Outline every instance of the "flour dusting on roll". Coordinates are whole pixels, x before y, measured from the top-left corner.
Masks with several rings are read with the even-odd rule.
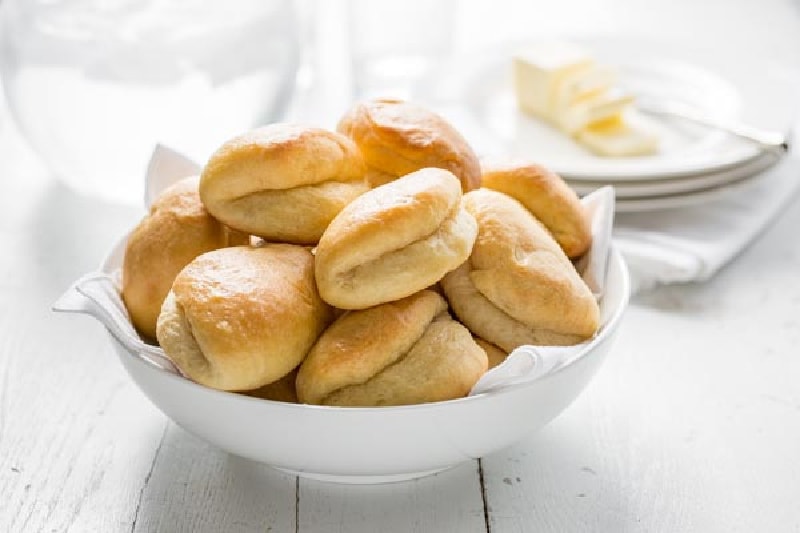
[[[200,194],[209,211],[216,217],[232,227],[264,238],[269,241],[308,244],[316,243],[329,223],[343,207],[369,188],[364,180],[365,168],[361,155],[351,140],[340,134],[315,127],[279,123],[260,128],[231,139],[213,154],[203,170],[200,185]]]
[[[461,206],[461,190],[459,181],[449,171],[428,167],[366,192],[342,210],[331,223],[321,238],[316,250],[316,280],[323,299],[335,307],[346,309],[361,309],[409,296],[436,283],[448,272],[462,264],[470,254],[477,232],[476,220]]]
[[[238,391],[255,389],[279,380],[299,365],[321,332],[332,319],[332,311],[319,297],[313,278],[313,257],[307,248],[286,244],[267,244],[260,247],[237,247],[218,250],[201,255],[180,272],[162,308],[157,327],[158,340],[167,355],[185,375],[197,382],[216,389]]]

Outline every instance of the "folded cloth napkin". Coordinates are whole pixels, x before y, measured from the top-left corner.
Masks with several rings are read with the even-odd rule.
[[[613,239],[625,258],[631,275],[632,291],[637,292],[662,284],[707,280],[734,258],[763,231],[796,196],[800,188],[800,156],[797,149],[761,175],[726,191],[712,201],[691,207],[639,213],[617,214]]]

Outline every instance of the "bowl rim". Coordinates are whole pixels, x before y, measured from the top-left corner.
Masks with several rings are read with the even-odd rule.
[[[249,396],[240,392],[219,390],[204,386],[183,376],[172,374],[152,366],[128,350],[110,335],[112,342],[116,344],[135,361],[162,375],[166,379],[171,380],[184,386],[194,387],[206,393],[216,394],[239,401],[252,402],[276,408],[298,409],[304,412],[310,411],[340,413],[368,413],[385,414],[399,411],[440,409],[455,405],[461,405],[514,393],[521,389],[534,386],[553,378],[586,357],[593,348],[602,343],[615,332],[630,301],[631,289],[628,267],[618,247],[612,242],[610,246],[608,261],[609,268],[613,261],[618,265],[621,276],[621,301],[609,319],[600,330],[581,350],[562,365],[533,381],[514,383],[502,388],[459,398],[418,404],[372,407],[350,406],[332,406],[285,402]],[[121,258],[132,229],[120,238],[102,260],[100,270],[108,274],[114,273],[121,265],[116,265],[117,257]]]

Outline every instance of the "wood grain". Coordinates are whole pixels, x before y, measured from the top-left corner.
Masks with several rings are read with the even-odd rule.
[[[0,311],[0,347],[4,355],[0,362],[0,492],[3,496],[0,531],[129,531],[133,512],[165,423],[163,416],[154,409],[130,382],[112,354],[104,333],[96,324],[70,319],[56,321],[42,302],[34,299]]]
[[[9,151],[2,164],[27,167],[26,180],[7,180],[0,218],[0,285],[3,304],[0,308],[0,502],[0,531],[129,531],[139,494],[166,421],[133,386],[111,352],[102,328],[90,321],[71,317],[56,317],[48,308],[73,277],[97,264],[103,250],[130,219],[132,211],[113,207],[86,208],[95,204],[70,193],[52,182],[32,160],[29,150],[9,134],[7,127],[0,138]],[[104,216],[104,224],[97,224],[96,216]]]
[[[171,423],[167,430],[151,473],[143,490],[136,516],[134,532],[168,531],[173,532],[218,532],[243,533],[255,531],[276,532],[295,531],[296,477],[281,473],[266,466],[227,454],[190,435]]]

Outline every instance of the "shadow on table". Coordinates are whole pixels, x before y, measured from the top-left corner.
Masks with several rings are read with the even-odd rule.
[[[486,531],[485,511],[477,461],[468,461],[451,469],[426,477],[404,482],[373,485],[345,485],[319,482],[300,478],[298,486],[298,530],[305,532],[345,531],[352,532],[398,531],[475,532]]]
[[[369,531],[413,529],[419,531],[485,531],[484,513],[476,462],[470,461],[461,466],[434,476],[405,483],[351,486],[305,480],[219,450],[182,430],[170,423],[142,494],[133,532],[158,531],[242,532],[259,531]]]

